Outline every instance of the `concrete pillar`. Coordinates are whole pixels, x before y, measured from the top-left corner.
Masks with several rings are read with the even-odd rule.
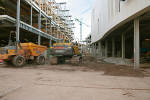
[[[92,45],[90,43],[90,55],[92,55]]]
[[[38,16],[38,27],[40,31],[41,29],[41,10],[40,11],[40,12]],[[38,45],[42,44],[41,43],[41,38],[40,33],[39,31],[38,40]],[[39,5],[41,9],[41,7],[41,1],[39,0]]]
[[[95,42],[93,45],[93,56],[97,55],[96,54],[96,51]]]
[[[96,42],[94,48],[95,46],[95,58],[97,55],[97,47]]]
[[[95,53],[93,52],[95,52],[94,48],[95,50],[94,46],[94,42],[92,45],[92,54],[94,57]]]
[[[139,18],[136,18],[134,21],[134,67],[135,69],[140,67],[140,45],[139,32]]]
[[[41,11],[38,17],[38,26],[39,30],[41,30]],[[42,44],[41,43],[41,36],[39,31],[38,40],[38,45]]]
[[[99,53],[99,57],[102,57],[102,45],[100,40],[99,42],[99,47],[98,45],[99,49],[98,51]]]
[[[92,57],[93,55],[93,44],[90,45],[91,49],[90,52]]]
[[[108,57],[108,40],[106,40],[105,43],[105,57]]]
[[[122,36],[122,59],[126,58],[125,57],[125,44],[126,46],[125,41],[125,33],[123,33]]]
[[[104,45],[102,45],[102,51],[101,49],[102,55],[103,58],[105,55],[104,50],[105,52],[104,47]]]
[[[112,57],[115,57],[115,38],[112,38]]]
[[[16,24],[16,53],[18,53],[18,47],[17,46],[20,40],[19,36],[20,38],[20,0],[17,0],[17,12],[16,17],[17,15]]]
[[[94,56],[94,42],[92,45],[92,56]]]

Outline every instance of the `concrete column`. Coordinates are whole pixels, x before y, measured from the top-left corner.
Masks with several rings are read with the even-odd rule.
[[[89,54],[92,55],[91,48],[92,48],[90,43],[89,46]]]
[[[92,55],[95,56],[95,51],[94,42],[92,45]]]
[[[41,29],[41,10],[40,11],[40,12],[38,16],[38,27],[40,31]],[[41,38],[40,33],[39,31],[38,40],[38,45],[42,44],[41,43]],[[41,1],[39,0],[39,5],[41,9],[41,7]]]
[[[136,18],[134,21],[134,67],[135,69],[140,67],[140,45],[139,32],[139,18]]]
[[[94,56],[94,44],[92,44],[92,56]]]
[[[94,54],[95,58],[97,55],[97,47],[96,42],[94,46],[95,50],[94,48],[95,52],[95,56]]]
[[[112,38],[112,57],[115,57],[115,38]]]
[[[93,57],[93,44],[91,44],[91,54]]]
[[[91,49],[92,53],[91,51],[92,56],[94,56],[94,47],[92,43],[92,51]]]
[[[41,30],[41,11],[38,17],[38,26],[39,30]],[[41,38],[40,33],[39,31],[38,40],[38,45],[42,44],[41,43]]]
[[[20,0],[17,0],[17,12],[16,16],[17,14],[16,23],[16,53],[18,53],[18,47],[17,46],[20,40],[19,38],[20,36]]]
[[[126,58],[125,57],[125,44],[126,46],[125,41],[125,33],[123,33],[122,36],[122,59]]]
[[[105,57],[108,57],[108,40],[106,40],[105,43]]]
[[[102,57],[102,45],[100,40],[99,43],[99,56]]]
[[[101,49],[102,55],[103,58],[105,55],[104,50],[104,46],[102,44],[102,51]]]

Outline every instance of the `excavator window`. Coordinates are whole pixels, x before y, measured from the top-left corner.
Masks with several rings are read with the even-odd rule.
[[[9,37],[9,41],[8,45],[11,46],[15,46],[16,44],[15,45],[16,41],[16,36],[15,31],[11,31]]]

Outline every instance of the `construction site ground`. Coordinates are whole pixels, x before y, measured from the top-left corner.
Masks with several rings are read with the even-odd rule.
[[[88,60],[84,62],[85,63],[79,66],[73,66],[69,64],[53,65],[46,65],[42,66],[32,65],[27,65],[24,67],[20,68],[16,68],[9,66],[9,67],[5,65],[0,65],[0,100],[150,100],[150,68],[135,70],[131,67],[117,65],[105,63],[106,62],[100,62],[98,63],[93,60]]]

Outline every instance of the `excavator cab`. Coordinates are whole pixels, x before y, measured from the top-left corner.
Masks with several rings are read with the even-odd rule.
[[[16,35],[14,31],[11,31],[9,37],[9,41],[8,46],[15,46],[16,44],[16,36],[14,35]]]

